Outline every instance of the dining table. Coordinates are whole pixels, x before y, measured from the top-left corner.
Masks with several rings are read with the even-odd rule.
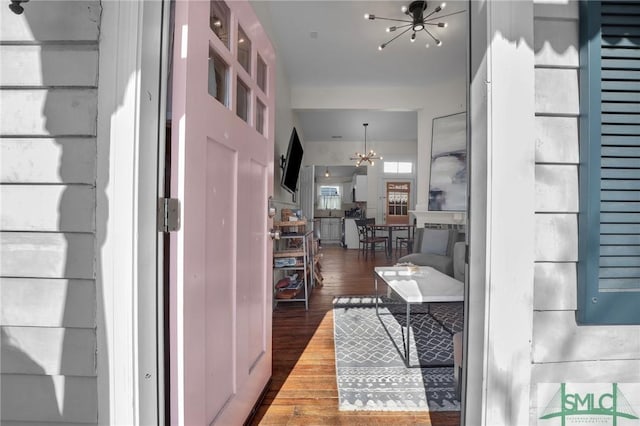
[[[387,252],[387,256],[391,258],[392,252],[393,231],[397,230],[408,230],[408,236],[411,237],[415,229],[415,224],[388,224],[390,223],[382,224],[374,224],[376,223],[367,225],[372,229],[378,231],[386,231],[388,237]]]

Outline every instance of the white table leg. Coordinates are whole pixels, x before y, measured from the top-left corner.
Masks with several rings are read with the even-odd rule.
[[[410,303],[407,303],[406,314],[407,327],[406,348],[406,363],[407,367],[410,367],[410,332],[411,328],[410,321]]]

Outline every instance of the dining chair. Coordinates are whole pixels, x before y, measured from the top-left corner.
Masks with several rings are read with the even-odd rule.
[[[375,223],[375,219],[356,219],[355,223],[358,230],[359,238],[358,256],[360,256],[360,251],[364,252],[365,260],[368,256],[368,252],[370,249],[375,257],[375,249],[376,245],[384,245],[384,250],[386,254],[387,252],[388,237],[384,236],[376,236],[374,227]]]
[[[408,226],[406,236],[397,236],[395,239],[395,249],[396,257],[398,257],[401,252],[403,247],[407,248],[407,253],[411,253],[413,249],[414,238],[415,228],[415,224]]]

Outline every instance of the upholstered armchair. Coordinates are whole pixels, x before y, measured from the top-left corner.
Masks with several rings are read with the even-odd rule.
[[[415,232],[413,248],[413,252],[398,259],[398,262],[408,262],[420,266],[430,266],[437,270],[450,276],[454,277],[454,247],[458,241],[464,235],[459,233],[457,229],[442,229],[418,228]],[[462,274],[461,278],[455,277],[463,282],[464,279],[464,257],[462,260]],[[460,247],[464,250],[464,245],[458,244],[458,256],[460,256]],[[456,271],[460,277],[460,265]]]
[[[454,244],[453,251],[453,277],[458,280],[463,282],[465,281],[466,251],[466,243],[463,241],[458,241]]]

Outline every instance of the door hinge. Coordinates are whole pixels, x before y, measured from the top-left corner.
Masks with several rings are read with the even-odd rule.
[[[158,202],[158,232],[177,232],[180,228],[180,203],[179,199],[171,198],[160,198]]]

